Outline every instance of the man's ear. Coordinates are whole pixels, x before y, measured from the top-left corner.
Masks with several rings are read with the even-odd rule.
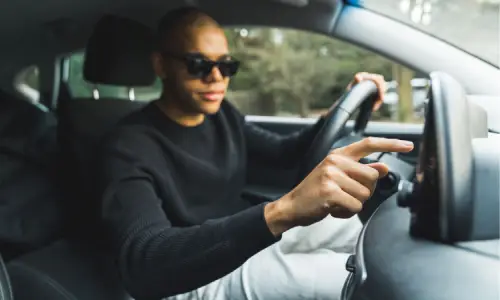
[[[153,68],[155,73],[159,78],[163,80],[166,76],[164,59],[163,58],[161,54],[157,52],[153,52],[151,55],[151,59]]]

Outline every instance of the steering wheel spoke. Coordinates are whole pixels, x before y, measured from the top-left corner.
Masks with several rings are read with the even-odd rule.
[[[309,174],[328,154],[334,148],[342,147],[362,139],[367,125],[371,117],[374,102],[378,94],[378,88],[374,82],[368,80],[359,83],[354,86],[344,95],[339,100],[330,110],[324,118],[325,121],[322,128],[318,132],[303,160],[300,170],[299,175],[300,180]],[[359,109],[359,113],[352,131],[345,135],[345,126],[347,122]]]

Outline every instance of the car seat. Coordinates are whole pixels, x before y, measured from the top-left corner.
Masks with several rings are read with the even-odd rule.
[[[98,241],[99,228],[91,229],[93,205],[96,201],[92,197],[90,182],[95,152],[100,140],[124,116],[143,107],[145,103],[112,98],[104,99],[90,99],[70,98],[67,92],[60,98],[58,110],[59,122],[59,141],[64,157],[69,188],[72,193],[67,206],[72,208],[76,232],[86,232],[79,238],[60,241],[44,249],[29,254],[9,262],[8,267],[16,300],[64,299],[79,300],[126,300],[131,299],[122,286],[113,258],[107,254]],[[97,24],[87,46],[84,73],[86,80],[96,84],[132,86],[148,86],[154,84],[155,76],[149,59],[153,41],[151,31],[148,27],[131,20],[115,16],[106,15]]]

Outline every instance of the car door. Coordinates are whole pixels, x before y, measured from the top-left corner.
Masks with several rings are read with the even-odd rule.
[[[381,56],[353,45],[323,35],[291,29],[256,27],[226,28],[233,55],[243,62],[238,74],[231,82],[228,99],[246,115],[247,122],[252,123],[274,132],[285,135],[295,132],[315,123],[318,117],[328,109],[344,92],[346,87],[358,71],[383,74],[388,84],[387,99],[379,111],[374,113],[365,134],[370,136],[405,139],[417,142],[422,130],[422,118],[418,104],[425,102],[426,94],[421,91],[427,80],[426,75],[419,74]],[[275,198],[290,190],[297,181],[297,170],[286,170],[264,165],[251,165],[248,180],[247,192]],[[410,153],[399,157],[414,165],[418,148]],[[345,133],[354,125],[351,120],[346,127]]]

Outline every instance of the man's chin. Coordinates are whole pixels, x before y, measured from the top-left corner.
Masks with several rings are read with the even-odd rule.
[[[220,109],[220,108],[222,101],[216,101],[212,102],[206,102],[201,104],[203,105],[200,105],[201,111],[205,114],[209,115],[216,114]]]

